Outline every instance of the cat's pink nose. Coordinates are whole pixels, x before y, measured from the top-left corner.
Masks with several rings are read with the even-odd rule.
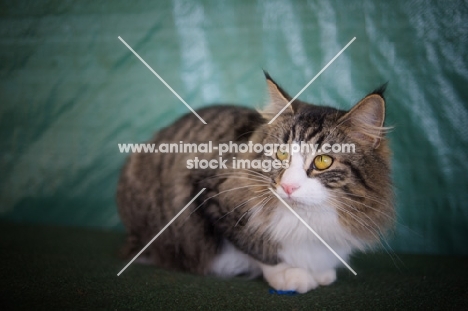
[[[289,195],[290,195],[299,188],[300,188],[300,186],[296,184],[283,184],[282,182],[281,186],[285,192]]]

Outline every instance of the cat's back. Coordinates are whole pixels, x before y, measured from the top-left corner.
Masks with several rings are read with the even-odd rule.
[[[151,147],[150,152],[144,151],[130,154],[122,171],[118,191],[119,193],[128,188],[143,187],[148,192],[148,188],[155,187],[159,184],[172,184],[179,179],[192,173],[185,165],[187,160],[200,156],[207,158],[216,156],[218,152],[213,149],[211,155],[204,151],[200,152],[200,145],[210,143],[213,147],[222,142],[238,142],[247,141],[252,133],[262,122],[262,117],[257,111],[249,108],[230,105],[217,105],[203,108],[195,112],[207,123],[205,124],[193,113],[187,113],[168,126],[157,132],[146,144]],[[195,145],[199,148],[187,148],[183,145]]]
[[[204,142],[213,141],[213,142],[245,140],[262,122],[262,117],[259,112],[250,108],[231,105],[216,105],[203,108],[195,112],[208,124],[204,124],[194,113],[187,113],[172,124],[158,132],[151,141],[156,143],[165,142]]]

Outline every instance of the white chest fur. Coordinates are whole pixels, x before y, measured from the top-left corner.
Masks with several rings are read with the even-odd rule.
[[[279,241],[281,245],[280,258],[286,263],[294,267],[298,267],[306,269],[312,272],[323,271],[337,267],[340,263],[339,259],[289,210],[280,203],[276,210],[270,227],[270,231],[276,241]],[[307,210],[300,208],[294,208],[300,217],[339,255],[346,261],[353,249],[362,247],[361,243],[347,232],[339,223],[337,214],[333,208],[310,208]]]

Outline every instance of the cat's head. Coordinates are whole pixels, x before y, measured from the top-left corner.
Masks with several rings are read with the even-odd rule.
[[[394,217],[390,163],[390,153],[385,134],[387,128],[384,127],[385,112],[384,86],[364,97],[347,112],[333,108],[313,105],[296,100],[289,105],[271,124],[267,123],[293,99],[266,74],[270,100],[269,105],[261,111],[266,121],[254,135],[254,139],[265,145],[283,144],[296,145],[296,152],[291,148],[285,151],[280,150],[271,156],[262,155],[264,160],[273,158],[289,161],[289,167],[276,169],[262,173],[270,178],[274,189],[288,204],[300,210],[310,210],[327,208],[336,210],[340,224],[355,236],[367,241],[375,241],[378,234],[392,226]]]

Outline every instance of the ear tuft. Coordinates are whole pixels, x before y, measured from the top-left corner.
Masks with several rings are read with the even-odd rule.
[[[368,96],[374,94],[378,95],[384,99],[385,100],[384,94],[388,85],[388,82],[386,82],[367,95]]]
[[[267,106],[263,109],[262,114],[267,115],[271,114],[275,115],[285,107],[289,102],[292,98],[278,85],[264,69],[264,73],[267,83],[268,90],[269,96],[269,101]],[[293,113],[292,105],[288,105],[290,106],[284,111]]]

